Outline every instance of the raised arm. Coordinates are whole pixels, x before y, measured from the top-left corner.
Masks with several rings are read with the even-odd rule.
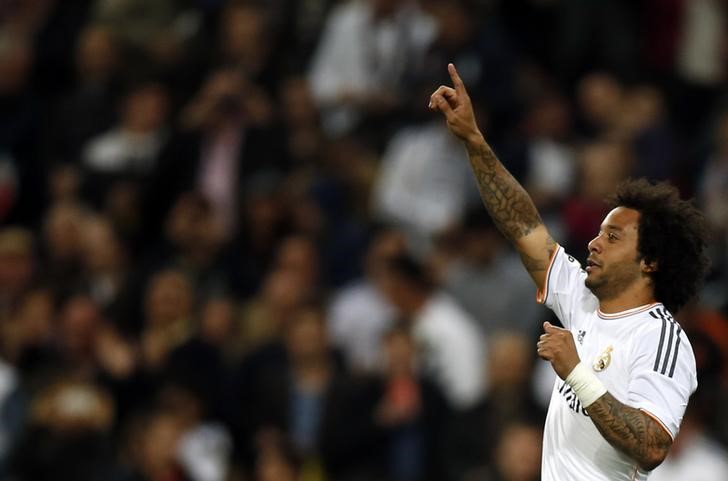
[[[549,234],[532,200],[525,190],[505,168],[487,143],[477,125],[471,101],[464,85],[453,64],[449,64],[448,69],[454,87],[440,86],[430,97],[430,109],[441,112],[445,116],[449,130],[464,142],[472,169],[475,176],[483,203],[500,231],[517,249],[524,265],[538,287],[544,286],[549,262],[556,248],[556,244]]]

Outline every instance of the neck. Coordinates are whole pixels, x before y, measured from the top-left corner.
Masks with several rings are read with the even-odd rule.
[[[602,312],[606,314],[618,313],[624,311],[657,302],[651,289],[629,288],[617,295],[608,299],[599,299],[599,307]]]

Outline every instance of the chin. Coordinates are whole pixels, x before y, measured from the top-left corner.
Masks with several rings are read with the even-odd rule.
[[[585,280],[585,286],[593,292],[600,287],[603,283],[599,283],[597,279],[592,278],[588,276]]]

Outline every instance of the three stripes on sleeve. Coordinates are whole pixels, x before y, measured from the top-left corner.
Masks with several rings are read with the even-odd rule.
[[[658,308],[648,313],[654,318],[662,320],[662,326],[658,349],[653,368],[654,371],[672,378],[674,374],[680,346],[680,338],[682,331],[681,327],[674,319],[671,314],[663,308]]]

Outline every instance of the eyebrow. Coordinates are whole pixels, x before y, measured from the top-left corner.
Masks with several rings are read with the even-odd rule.
[[[605,225],[601,227],[603,228],[601,229],[607,229],[619,231],[623,231],[624,229],[618,226],[612,225]]]

